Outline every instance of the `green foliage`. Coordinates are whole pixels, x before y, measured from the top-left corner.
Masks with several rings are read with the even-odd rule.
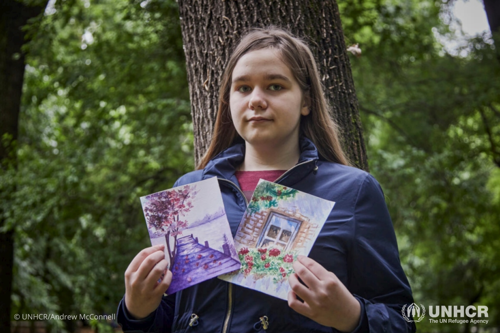
[[[341,13],[345,31],[349,43],[359,43],[364,56],[351,59],[370,160],[370,169],[383,186],[387,202],[397,231],[402,262],[411,283],[416,301],[425,305],[489,305],[489,327],[499,326],[500,292],[499,256],[500,248],[499,162],[500,130],[500,66],[493,45],[480,38],[470,38],[462,56],[449,54],[439,43],[434,34],[451,36],[449,27],[440,19],[447,16],[448,5],[440,1],[421,1],[376,1],[359,3],[354,1],[341,2]],[[432,324],[425,320],[417,325],[419,330],[441,332],[469,331],[470,327],[454,325]]]
[[[97,2],[56,2],[55,13],[44,17],[33,42],[29,44],[18,146],[18,170],[9,169],[0,176],[1,194],[7,193],[4,188],[16,188],[1,203],[8,227],[16,230],[13,313],[111,314],[115,312],[117,304],[124,292],[123,274],[128,264],[139,250],[149,245],[147,231],[138,197],[171,187],[176,178],[193,168],[192,149],[193,142],[188,89],[177,8],[175,1],[150,1],[148,5],[119,0],[105,0]],[[63,322],[49,322],[54,331],[61,331]],[[101,323],[89,323],[103,331]]]
[[[123,292],[123,273],[134,254],[150,244],[138,197],[171,187],[177,177],[193,168],[192,151],[193,140],[184,57],[176,2],[172,0],[131,1],[119,0],[81,1],[57,1],[36,27],[27,30],[34,39],[29,45],[20,123],[17,170],[7,165],[0,177],[1,210],[7,227],[16,230],[13,313],[109,314],[114,312]],[[479,38],[470,39],[464,56],[449,55],[436,39],[436,34],[449,35],[451,31],[446,22],[447,2],[432,0],[338,0],[347,44],[359,43],[364,55],[351,61],[369,153],[371,170],[383,186],[397,233],[403,266],[410,280],[416,301],[425,305],[489,305],[490,327],[500,325],[500,269],[498,257],[500,250],[500,110],[500,66],[493,46]],[[283,188],[281,193],[263,188],[251,208],[255,211],[276,206],[278,198],[294,197],[294,191]],[[262,260],[261,253],[251,252],[253,269],[266,271],[265,263],[279,275],[280,256]],[[457,325],[432,325],[425,321],[418,324],[419,331],[456,332]],[[53,332],[71,328],[67,323],[52,321]],[[91,322],[103,332],[108,326],[103,322]]]
[[[260,182],[257,186],[253,194],[252,199],[249,204],[248,207],[250,214],[254,214],[263,210],[278,206],[278,201],[290,199],[295,197],[298,191],[281,185],[268,182]]]

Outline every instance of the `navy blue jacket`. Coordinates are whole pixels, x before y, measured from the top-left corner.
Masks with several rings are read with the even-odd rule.
[[[337,276],[361,304],[361,319],[354,332],[415,332],[415,324],[406,322],[401,313],[402,306],[413,302],[410,286],[401,266],[394,230],[380,186],[370,174],[358,169],[323,160],[312,142],[303,137],[300,141],[301,154],[298,163],[279,178],[276,182],[328,200],[336,202],[310,253],[310,257]],[[335,329],[323,326],[297,313],[289,307],[286,301],[214,278],[163,298],[159,308],[144,320],[132,320],[125,307],[123,298],[119,305],[117,317],[124,331],[151,332],[231,332],[235,333],[254,332],[337,332]],[[183,176],[176,182],[175,187],[213,177],[218,178],[229,223],[234,236],[245,211],[247,203],[234,174],[236,169],[243,161],[245,150],[244,144],[235,144],[212,159],[204,169],[191,172]],[[269,326],[265,331],[258,319],[264,316],[268,316]],[[192,314],[199,316],[196,326],[189,326]]]

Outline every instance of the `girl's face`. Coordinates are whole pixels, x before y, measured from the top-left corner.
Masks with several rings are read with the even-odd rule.
[[[253,146],[272,147],[279,147],[289,142],[298,142],[299,134],[300,116],[309,114],[309,110],[305,103],[302,92],[290,69],[279,57],[277,51],[272,49],[262,49],[247,53],[239,59],[233,71],[230,92],[230,107],[232,119],[237,131],[244,140]]]

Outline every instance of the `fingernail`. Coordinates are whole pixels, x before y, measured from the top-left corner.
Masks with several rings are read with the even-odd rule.
[[[153,247],[155,248],[161,248],[165,246],[162,244],[158,244]]]

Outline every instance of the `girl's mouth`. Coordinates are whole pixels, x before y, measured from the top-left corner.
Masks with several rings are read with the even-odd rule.
[[[269,119],[262,117],[253,117],[249,119],[249,122],[260,122],[271,121],[271,119]]]

